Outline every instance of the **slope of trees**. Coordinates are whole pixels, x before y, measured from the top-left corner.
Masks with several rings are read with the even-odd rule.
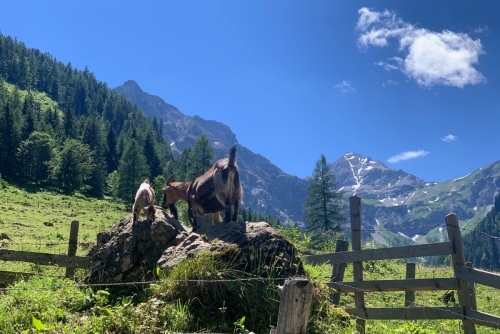
[[[472,262],[473,266],[489,270],[496,271],[500,270],[500,195],[495,195],[495,203],[492,209],[476,227],[475,229],[463,237],[464,249],[466,261]]]
[[[21,42],[0,33],[0,179],[20,185],[32,184],[69,194],[79,191],[96,198],[111,195],[127,202],[133,202],[135,190],[148,177],[159,194],[167,177],[173,173],[178,181],[192,179],[204,173],[214,162],[214,152],[206,135],[202,134],[192,147],[187,147],[176,159],[171,151],[167,133],[163,133],[163,120],[145,117],[142,111],[104,83],[97,80],[88,68],[77,70],[70,63],[64,64],[49,54],[27,47]],[[242,209],[246,219],[266,220],[274,224],[280,223],[271,217],[267,217]],[[161,195],[157,194],[157,204],[161,202]]]
[[[163,167],[172,156],[167,140],[163,136],[157,120],[147,119],[140,110],[94,77],[86,67],[82,72],[75,69],[69,64],[63,64],[47,54],[35,49],[29,49],[22,43],[0,33],[0,174],[4,179],[21,183],[31,182],[50,185],[66,193],[85,191],[91,196],[102,197],[106,191],[106,180],[108,175],[116,169],[129,173],[124,166],[120,168],[118,162],[122,160],[125,149],[134,141],[141,155],[147,155],[147,173],[138,173],[134,182],[139,185],[142,177],[155,177],[163,172]]]
[[[162,120],[146,118],[141,110],[101,82],[86,68],[82,71],[74,69],[70,63],[64,64],[48,54],[35,49],[29,49],[23,43],[0,33],[0,175],[2,179],[20,184],[32,183],[53,188],[69,194],[79,191],[98,198],[110,193],[126,201],[132,200],[138,186],[145,178],[164,180],[165,175],[175,172],[179,180],[187,179],[200,175],[212,165],[213,151],[206,136],[201,136],[193,149],[186,149],[178,159],[174,158],[167,139],[162,129]]]

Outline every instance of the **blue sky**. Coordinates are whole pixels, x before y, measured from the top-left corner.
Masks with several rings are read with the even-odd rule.
[[[460,177],[500,159],[498,147],[500,67],[495,59],[500,59],[500,22],[497,17],[500,3],[492,1],[367,1],[295,0],[251,1],[36,1],[17,0],[2,3],[1,34],[14,37],[28,46],[49,53],[58,60],[82,70],[85,66],[112,89],[132,78],[147,92],[161,97],[187,115],[195,115],[227,124],[234,132],[240,144],[265,157],[286,172],[301,177],[310,176],[321,153],[332,163],[346,152],[354,152],[383,162],[393,169],[401,169],[428,181],[443,181]]]

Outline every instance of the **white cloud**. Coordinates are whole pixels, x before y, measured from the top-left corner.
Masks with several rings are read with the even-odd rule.
[[[389,71],[390,70],[398,70],[400,67],[397,65],[396,65],[381,61],[377,62],[375,64]]]
[[[382,61],[375,63],[387,70],[399,69],[408,77],[424,87],[428,87],[436,85],[443,85],[457,87],[463,87],[470,84],[478,84],[486,81],[485,77],[473,67],[478,63],[479,55],[484,53],[480,39],[472,39],[468,34],[446,30],[438,32],[416,27],[398,18],[395,13],[386,10],[382,12],[372,11],[365,7],[358,10],[359,18],[356,26],[360,33],[357,44],[361,47],[375,46],[384,47],[388,45],[390,39],[395,39],[399,44],[399,52],[404,53],[404,58],[391,57],[389,62]]]
[[[341,92],[346,93],[352,92],[356,91],[349,81],[345,80],[342,81],[342,82],[333,86],[333,88],[339,89]]]
[[[388,79],[386,82],[382,83],[382,85],[384,88],[388,86],[394,86],[399,84],[399,82],[395,80],[391,79]]]
[[[488,34],[489,32],[489,27],[487,25],[483,25],[485,26],[478,27],[473,30],[474,33],[481,34]]]
[[[422,157],[427,155],[430,152],[423,150],[418,150],[416,151],[408,151],[400,153],[391,157],[387,160],[390,163],[396,163],[400,161],[408,160]]]
[[[450,134],[447,135],[441,138],[442,141],[447,142],[451,142],[457,140],[458,138],[457,136]]]

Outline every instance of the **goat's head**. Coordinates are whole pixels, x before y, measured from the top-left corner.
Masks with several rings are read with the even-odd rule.
[[[168,195],[171,183],[174,181],[175,181],[175,174],[172,174],[167,178],[165,186],[162,190],[163,192],[164,197],[163,195],[162,207],[165,209],[167,208],[169,204],[168,201]]]
[[[190,181],[180,182],[175,182],[174,175],[174,174],[168,177],[165,187],[162,189],[164,194],[162,203],[162,207],[165,209],[169,208],[171,213],[174,217],[174,218],[178,219],[178,211],[175,205],[176,201],[182,200],[187,201],[187,188],[189,187]]]

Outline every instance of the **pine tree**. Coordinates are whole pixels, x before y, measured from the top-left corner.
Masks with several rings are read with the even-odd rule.
[[[322,154],[320,158],[316,163],[314,171],[308,187],[307,197],[304,206],[304,213],[305,219],[308,224],[308,230],[318,232],[339,232],[341,223],[344,219],[344,210],[343,195],[335,190],[337,187],[335,175],[328,165],[325,156]]]
[[[192,172],[192,150],[190,147],[186,147],[181,153],[179,157],[176,161],[176,172],[175,172],[177,181],[178,180],[186,180],[190,179]]]
[[[8,102],[4,108],[2,116],[0,113],[0,174],[8,178],[12,178],[15,177],[17,171],[15,158],[20,140],[20,131],[16,119],[16,115],[14,114],[14,110]]]
[[[117,151],[117,140],[115,132],[112,126],[109,126],[107,135],[106,140],[107,140],[108,152],[107,157],[106,155],[107,160],[108,174],[118,169],[118,159],[116,151]]]
[[[144,151],[147,162],[150,168],[150,179],[152,180],[156,177],[162,173],[162,164],[160,158],[156,149],[156,145],[152,131],[148,131],[144,144]]]
[[[150,173],[144,153],[135,139],[131,139],[126,142],[122,156],[119,162],[118,171],[119,184],[118,185],[119,197],[127,201],[133,201],[138,187],[146,179]]]
[[[194,178],[204,174],[211,166],[212,164],[211,162],[214,156],[214,152],[209,142],[208,137],[203,133],[196,141],[192,152],[192,156],[193,168],[191,169],[189,177]]]
[[[69,139],[64,142],[61,152],[50,162],[52,175],[61,190],[67,194],[72,194],[76,191],[82,190],[84,186],[84,182],[89,178],[94,167],[94,163],[92,157],[92,151],[88,146],[74,139]]]
[[[82,142],[90,147],[92,152],[92,156],[94,163],[94,167],[88,180],[86,183],[91,188],[87,191],[91,195],[99,198],[103,196],[106,184],[107,167],[106,163],[107,147],[104,135],[104,130],[102,126],[102,120],[93,113],[88,119],[83,129]]]
[[[19,164],[19,173],[21,178],[38,183],[42,183],[48,180],[50,175],[49,164],[52,158],[53,140],[49,134],[41,132],[35,131],[34,130],[26,140],[21,143],[17,153],[17,156]]]
[[[65,111],[64,129],[65,135],[69,138],[75,138],[76,134],[76,118],[73,110],[69,107],[67,107]]]

